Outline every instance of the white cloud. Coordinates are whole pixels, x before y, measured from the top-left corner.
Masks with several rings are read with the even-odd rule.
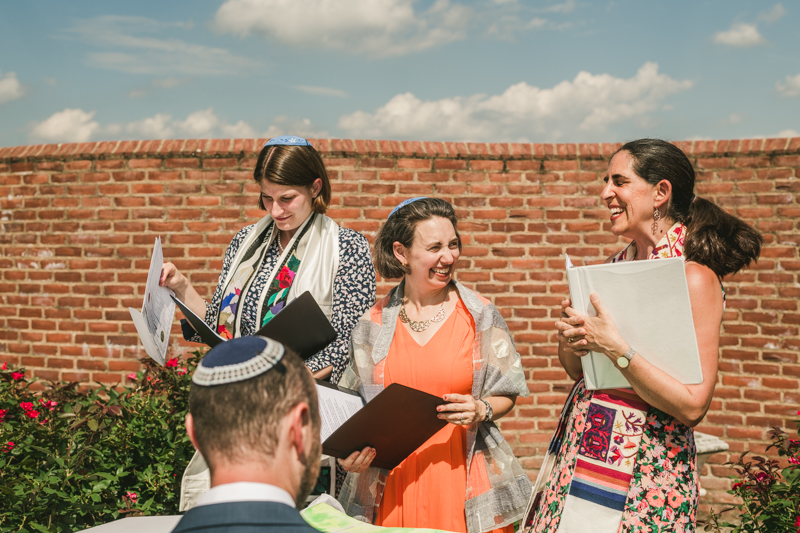
[[[396,138],[503,141],[538,139],[551,141],[565,138],[576,139],[604,132],[610,124],[641,118],[640,123],[652,123],[651,119],[642,119],[650,112],[657,111],[669,95],[688,89],[693,85],[689,80],[679,81],[658,72],[658,64],[649,62],[643,65],[634,76],[628,79],[617,78],[609,74],[593,74],[581,71],[572,81],[563,81],[552,88],[542,89],[523,82],[513,85],[501,94],[492,96],[481,94],[465,97],[454,97],[433,101],[422,101],[411,93],[398,94],[373,113],[358,111],[340,118],[338,126],[352,136],[375,138]]]
[[[425,11],[415,12],[413,0],[351,0],[344,2],[332,0],[228,0],[218,10],[215,17],[215,26],[218,31],[242,36],[260,34],[281,43],[295,47],[328,48],[376,57],[400,55],[417,52],[464,38],[473,11],[465,6],[445,0],[437,0]]]
[[[569,13],[575,10],[576,6],[575,0],[566,0],[565,2],[557,4],[552,5],[542,9],[542,11],[546,12],[565,13]]]
[[[762,45],[767,43],[766,39],[761,34],[755,24],[739,23],[732,25],[729,30],[717,32],[713,39],[715,43],[731,46],[745,48],[750,48],[758,45]]]
[[[33,128],[31,136],[33,140],[48,142],[85,142],[91,139],[100,129],[100,124],[92,119],[97,112],[87,112],[80,109],[73,109],[67,108],[62,111],[55,113],[45,120],[37,124]]]
[[[191,80],[188,78],[182,78],[168,77],[166,78],[156,79],[150,82],[147,87],[138,89],[131,90],[127,96],[130,98],[140,98],[145,96],[155,89],[169,89],[177,87]]]
[[[212,108],[207,108],[209,109],[197,111],[191,114],[183,121],[179,121],[175,123],[176,127],[190,137],[203,137],[207,136],[216,129],[220,122]]]
[[[170,114],[159,113],[151,117],[138,121],[131,122],[124,125],[124,129],[128,134],[132,134],[134,138],[145,139],[162,139],[174,137],[175,131]]]
[[[109,139],[119,140],[124,139],[132,140],[145,139],[238,137],[243,138],[257,138],[256,130],[243,120],[233,124],[228,124],[218,117],[212,108],[192,112],[183,120],[174,119],[170,114],[162,113],[140,120],[124,123],[113,123],[102,125],[94,119],[96,111],[89,112],[79,109],[68,109],[55,113],[43,122],[34,125],[31,135],[31,140],[46,142],[82,142]]]
[[[777,138],[789,138],[800,137],[800,133],[796,130],[792,129],[785,129],[775,133],[767,135],[754,135],[751,137],[757,139],[761,139],[768,138],[766,139]]]
[[[0,104],[6,103],[21,98],[25,94],[22,86],[17,78],[16,73],[12,72],[8,72],[5,76],[2,75],[2,71],[0,71]]]
[[[535,28],[540,28],[546,25],[548,21],[545,19],[537,17],[534,17],[534,18],[530,20],[526,26],[526,28],[532,29]]]
[[[241,120],[234,125],[222,125],[221,130],[225,138],[254,138],[258,136],[254,128],[245,122]]]
[[[722,120],[719,124],[725,126],[731,125],[735,125],[741,123],[746,117],[746,115],[737,113],[731,113],[729,116]]]
[[[786,9],[779,3],[772,7],[769,11],[759,13],[758,18],[763,21],[771,23],[776,21],[783,17],[786,13]]]
[[[788,97],[793,97],[800,96],[800,74],[793,76],[786,76],[785,83],[777,82],[776,85],[776,89],[781,96]]]
[[[246,58],[232,54],[224,49],[189,43],[171,36],[182,30],[190,28],[192,23],[166,23],[142,17],[107,15],[77,22],[68,32],[84,42],[102,49],[88,54],[85,59],[89,66],[135,74],[164,75],[218,75],[242,73],[256,66],[254,62]]]
[[[306,138],[327,138],[331,135],[325,130],[321,129],[315,125],[308,119],[296,119],[283,115],[275,118],[273,123],[263,135],[263,137],[269,138],[282,135],[295,135]]]
[[[297,86],[297,89],[303,92],[310,94],[322,96],[329,96],[341,98],[344,98],[348,96],[346,92],[333,88],[314,86]]]

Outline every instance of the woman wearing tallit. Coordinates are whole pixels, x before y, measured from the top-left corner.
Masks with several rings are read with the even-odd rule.
[[[368,242],[361,234],[338,225],[324,214],[331,199],[331,186],[321,157],[306,139],[283,135],[269,140],[259,154],[253,177],[261,188],[258,205],[268,213],[259,222],[245,227],[234,236],[225,255],[219,281],[210,303],[203,299],[184,275],[171,263],[164,263],[160,284],[169,288],[214,330],[227,339],[254,334],[292,300],[309,290],[338,333],[337,340],[304,362],[316,378],[338,382],[348,361],[348,351],[351,332],[360,317],[375,302],[375,274]],[[189,324],[183,324],[184,336],[189,341],[201,342]]]

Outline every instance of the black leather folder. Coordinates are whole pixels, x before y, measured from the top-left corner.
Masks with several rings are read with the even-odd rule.
[[[396,383],[388,386],[330,435],[323,444],[323,453],[344,459],[354,452],[369,446],[375,448],[376,456],[371,466],[392,470],[437,432],[447,425],[447,421],[437,418],[437,406],[447,403],[440,397]]]
[[[255,334],[278,341],[294,350],[304,360],[309,358],[323,349],[338,337],[336,332],[310,292],[306,291],[288,304],[263,327]],[[189,322],[197,332],[205,344],[213,347],[226,340],[214,331],[181,301],[172,295],[173,300]]]

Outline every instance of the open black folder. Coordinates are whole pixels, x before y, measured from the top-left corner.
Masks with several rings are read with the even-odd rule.
[[[306,291],[288,304],[263,327],[255,334],[278,341],[294,350],[303,360],[307,359],[323,349],[338,337],[336,332],[310,292]],[[182,302],[173,295],[172,298],[185,317],[198,333],[204,343],[212,347],[227,340],[214,331]]]
[[[347,419],[327,437],[323,436],[323,453],[344,459],[354,452],[369,446],[375,448],[376,456],[371,466],[392,470],[437,432],[447,425],[446,421],[438,418],[436,407],[446,403],[441,397],[395,383],[388,386],[369,402],[364,405],[362,400],[358,398],[363,406],[353,414],[345,413],[347,403],[355,393],[318,380],[318,394],[320,398],[320,410],[324,426],[338,423],[330,419],[345,418]],[[340,396],[340,402],[334,397],[338,394],[351,396]],[[320,389],[325,386],[328,391]]]

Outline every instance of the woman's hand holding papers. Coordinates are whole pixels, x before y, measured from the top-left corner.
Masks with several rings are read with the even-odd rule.
[[[182,274],[174,264],[170,262],[163,263],[159,285],[167,288],[173,291],[176,297],[180,300],[200,318],[204,320],[206,313],[206,302],[197,292],[186,277]]]
[[[571,306],[571,299],[566,299],[561,302],[561,315],[560,320],[556,321],[555,325],[557,329],[557,337],[559,344],[559,349],[558,353],[561,364],[571,378],[577,380],[581,376],[583,371],[580,358],[588,354],[588,351],[582,343],[584,342],[582,330],[583,322],[583,317],[579,316]],[[570,316],[567,310],[571,310],[574,316]]]
[[[569,317],[565,322],[576,325],[562,332],[567,338],[568,345],[575,355],[582,356],[591,351],[603,353],[614,362],[630,348],[619,334],[613,320],[597,294],[593,292],[590,296],[590,300],[597,313],[595,317],[582,316],[570,306],[564,310]]]
[[[338,461],[345,471],[353,473],[358,473],[362,472],[368,468],[376,456],[376,450],[368,446],[363,449],[364,450],[354,452],[344,460],[338,458]]]

